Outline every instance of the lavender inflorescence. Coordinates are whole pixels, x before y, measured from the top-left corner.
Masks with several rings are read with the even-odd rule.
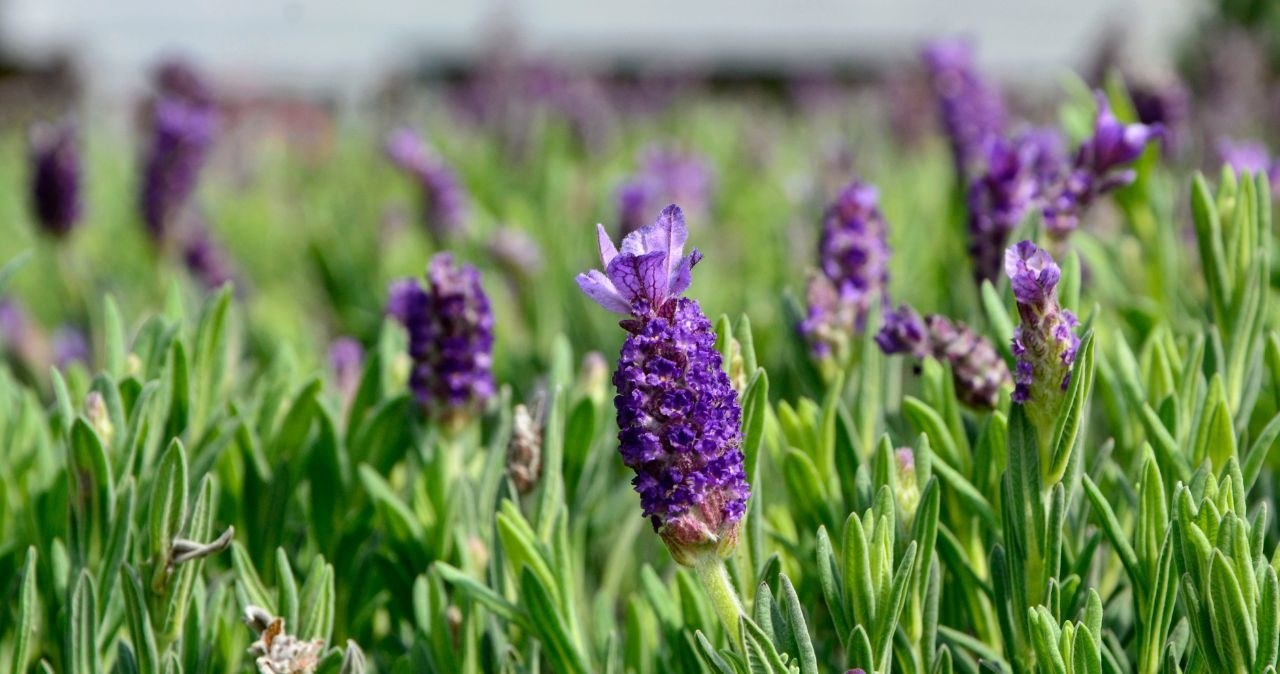
[[[981,167],[984,148],[991,138],[999,136],[1003,132],[1006,116],[1000,90],[978,70],[972,48],[967,42],[952,39],[935,41],[926,46],[923,57],[938,104],[941,121],[950,143],[956,172],[964,185]]]
[[[411,365],[409,385],[419,405],[432,417],[451,424],[463,422],[482,409],[496,391],[492,373],[493,317],[488,298],[481,285],[479,272],[470,265],[458,265],[449,253],[441,253],[432,258],[427,267],[425,288],[418,279],[403,279],[391,284],[387,312],[403,325],[408,334]]]
[[[903,354],[918,358],[929,356],[949,365],[957,397],[965,404],[975,409],[992,410],[998,405],[1000,392],[1010,381],[1008,368],[989,340],[976,333],[969,326],[936,313],[923,318],[911,307],[904,305],[885,315],[884,325],[875,337],[877,343],[886,354]]]
[[[421,199],[421,214],[425,228],[437,242],[441,242],[459,233],[464,224],[468,206],[465,190],[452,169],[440,158],[432,153],[420,136],[411,129],[402,128],[393,132],[387,137],[385,149],[388,158],[397,167],[414,179]]]
[[[68,234],[80,218],[82,209],[81,166],[78,128],[73,120],[67,119],[55,125],[38,127],[33,131],[31,145],[31,190],[32,204],[37,223],[44,232],[56,237],[61,237]]]
[[[740,407],[715,345],[715,332],[697,302],[681,295],[691,282],[691,269],[701,257],[697,250],[684,256],[687,229],[682,211],[674,205],[664,209],[655,222],[627,236],[617,250],[601,226],[597,232],[604,272],[596,270],[577,276],[581,289],[604,308],[628,316],[620,325],[628,332],[613,378],[621,454],[625,464],[636,472],[632,483],[640,498],[643,511],[679,563],[691,565],[707,551],[725,555],[733,548],[750,491],[746,481],[741,448]]]
[[[161,69],[157,83],[159,92],[149,108],[150,136],[143,167],[141,205],[147,231],[154,242],[162,242],[181,217],[195,190],[199,175],[206,161],[217,129],[218,115],[207,86],[195,71],[184,65],[172,64]]]

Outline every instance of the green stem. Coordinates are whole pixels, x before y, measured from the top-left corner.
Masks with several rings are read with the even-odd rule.
[[[694,565],[694,570],[722,623],[730,635],[735,646],[741,649],[740,618],[744,611],[721,558],[713,550],[698,555]]]

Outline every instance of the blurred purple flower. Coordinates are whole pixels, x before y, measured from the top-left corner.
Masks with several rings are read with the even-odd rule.
[[[59,369],[66,369],[74,363],[88,364],[90,357],[90,347],[84,332],[74,326],[64,325],[53,332],[51,343],[54,361]]]
[[[193,225],[186,234],[182,247],[183,261],[188,271],[207,289],[215,289],[234,279],[230,258],[211,236],[207,224],[201,216],[192,219]]]
[[[1221,138],[1215,148],[1221,161],[1239,173],[1266,174],[1269,178],[1273,195],[1280,196],[1280,162],[1273,158],[1265,144],[1257,140],[1234,141],[1228,138]]]
[[[33,130],[31,142],[31,179],[32,203],[37,222],[45,232],[56,237],[63,237],[71,231],[81,214],[81,164],[78,129],[73,120],[67,119],[55,125],[41,126]]]
[[[152,103],[150,138],[144,162],[141,198],[142,211],[149,235],[156,243],[164,240],[171,226],[183,212],[195,190],[199,174],[204,165],[217,128],[217,112],[211,104],[195,102],[186,98],[163,95]]]
[[[820,268],[837,289],[842,300],[854,306],[855,329],[859,332],[863,329],[867,312],[875,305],[884,306],[887,300],[889,250],[887,242],[887,226],[878,208],[878,191],[870,184],[855,180],[846,186],[826,211],[819,248]]]
[[[349,337],[340,337],[331,343],[328,350],[328,362],[338,390],[344,399],[350,398],[358,387],[362,372],[364,360],[364,350],[359,341]]]
[[[1138,121],[1149,126],[1159,126],[1164,132],[1160,139],[1162,150],[1166,155],[1173,155],[1181,150],[1183,131],[1191,117],[1191,96],[1185,85],[1179,80],[1171,79],[1163,82],[1134,84],[1130,88],[1130,95],[1133,102]]]
[[[1138,123],[1122,124],[1115,118],[1104,93],[1096,92],[1097,110],[1093,134],[1083,142],[1065,179],[1060,181],[1051,197],[1043,208],[1046,229],[1053,238],[1063,239],[1077,228],[1083,211],[1098,197],[1132,183],[1136,178],[1136,173],[1130,166],[1141,154],[1150,142],[1163,136],[1163,126]]]
[[[1005,110],[999,89],[979,72],[970,43],[957,39],[931,41],[924,49],[923,57],[938,104],[941,121],[951,145],[954,163],[962,184],[967,184],[983,160],[982,151],[989,138],[1000,134],[1005,124]]]
[[[980,283],[984,280],[994,281],[998,276],[1009,235],[1037,204],[1043,193],[1062,170],[1061,137],[1051,130],[1036,129],[1011,139],[991,137],[985,149],[985,172],[970,185],[968,196],[969,226],[969,251],[973,261],[975,278]]]
[[[479,272],[470,265],[457,265],[449,253],[441,253],[432,258],[427,267],[425,288],[417,279],[403,279],[391,284],[387,312],[405,327],[409,338],[409,354],[413,362],[409,384],[420,406],[431,416],[453,426],[467,421],[496,393],[492,374],[493,318],[488,298],[481,285]]]
[[[619,187],[617,195],[619,211],[619,230],[623,237],[647,224],[647,216],[662,203],[679,203],[690,212],[701,215],[709,208],[714,180],[710,167],[702,157],[668,148],[651,147],[641,155],[639,173]]]
[[[514,284],[522,284],[533,280],[541,272],[543,261],[541,249],[536,239],[524,230],[512,227],[504,227],[491,234],[486,246],[488,253],[510,282]]]
[[[440,244],[460,231],[464,223],[467,209],[467,196],[463,187],[450,167],[441,159],[433,154],[419,135],[411,129],[401,128],[391,133],[387,138],[385,146],[386,154],[391,162],[415,180],[420,191],[423,222],[429,234]]]

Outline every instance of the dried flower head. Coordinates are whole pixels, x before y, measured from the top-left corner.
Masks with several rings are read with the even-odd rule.
[[[513,411],[512,432],[508,445],[507,462],[507,471],[518,492],[522,495],[530,493],[539,481],[542,471],[542,447],[543,435],[542,404],[541,399],[534,406],[533,412],[524,404],[517,404]]]
[[[1008,368],[989,340],[977,334],[965,324],[937,314],[930,315],[922,319],[911,307],[904,305],[886,314],[884,325],[876,336],[877,343],[886,354],[907,354],[919,359],[928,355],[949,366],[957,397],[963,403],[975,409],[990,410],[995,408],[999,400],[1000,391],[1010,380]]]
[[[251,605],[246,607],[244,621],[259,637],[248,648],[248,653],[255,658],[255,663],[260,674],[313,674],[319,664],[325,645],[322,639],[304,641],[286,632],[283,618],[273,616],[262,608]]]

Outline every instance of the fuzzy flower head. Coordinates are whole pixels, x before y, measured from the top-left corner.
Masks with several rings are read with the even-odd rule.
[[[660,147],[651,147],[640,157],[640,171],[621,185],[617,192],[618,217],[620,233],[625,236],[645,225],[648,214],[661,203],[681,203],[694,214],[704,213],[710,203],[714,180],[712,170],[700,155]]]
[[[1073,313],[1059,305],[1056,290],[1062,271],[1048,253],[1029,241],[1023,241],[1007,249],[1005,260],[1005,270],[1010,279],[1021,321],[1015,332],[1012,347],[1017,360],[1014,400],[1020,403],[1033,403],[1039,409],[1056,415],[1056,406],[1070,382],[1071,369],[1080,341],[1074,330],[1079,322]]]
[[[162,241],[172,226],[182,214],[195,190],[200,172],[204,166],[217,129],[217,110],[210,104],[170,95],[155,99],[151,109],[151,137],[145,160],[141,200],[143,214],[148,232],[154,241]]]
[[[577,283],[584,293],[607,310],[626,315],[650,315],[658,311],[670,300],[681,294],[691,284],[691,270],[703,256],[695,249],[688,255],[684,255],[684,247],[687,240],[687,228],[682,210],[673,204],[663,209],[655,222],[625,236],[620,248],[615,247],[603,225],[597,225],[598,244],[604,271],[594,270],[577,275]]]
[[[807,311],[805,316],[797,328],[809,345],[812,354],[822,365],[843,363],[849,358],[856,316],[852,303],[844,300],[831,280],[818,271],[810,274],[806,292]]]
[[[973,260],[975,277],[978,281],[995,280],[999,272],[1002,256],[1010,234],[1037,203],[1046,184],[1054,180],[1061,169],[1060,135],[1046,130],[1034,130],[1010,139],[996,137],[989,140],[985,148],[985,173],[973,182],[968,193],[970,253]]]
[[[1136,172],[1131,168],[1148,144],[1163,137],[1164,131],[1160,124],[1122,123],[1116,118],[1104,94],[1100,91],[1096,95],[1097,109],[1093,134],[1083,142],[1069,171],[1043,209],[1046,228],[1050,236],[1062,239],[1078,228],[1082,212],[1097,198],[1132,183],[1136,178]]]
[[[855,180],[845,187],[835,202],[829,206],[825,215],[819,249],[820,265],[823,272],[834,284],[842,300],[851,304],[855,319],[853,329],[858,333],[863,329],[867,314],[873,306],[883,306],[887,298],[889,248],[887,244],[886,224],[878,208],[878,191],[871,185]]]
[[[1273,195],[1280,195],[1280,162],[1274,159],[1265,144],[1257,141],[1234,141],[1228,138],[1221,138],[1215,148],[1221,161],[1240,173],[1264,174],[1269,177]]]
[[[453,171],[442,159],[434,155],[420,136],[410,128],[401,128],[391,133],[386,140],[385,151],[388,158],[394,165],[414,179],[420,192],[423,219],[429,234],[439,242],[458,232],[463,226],[467,209],[467,194]]]
[[[680,208],[669,206],[655,222],[628,236],[617,251],[600,226],[598,235],[605,272],[595,271],[577,276],[581,290],[608,310],[632,316],[620,323],[627,333],[613,378],[619,435],[619,451],[625,464],[636,472],[632,483],[640,498],[642,510],[679,564],[689,565],[708,553],[726,556],[733,550],[749,493],[741,447],[741,408],[716,346],[714,329],[696,301],[680,296],[690,283],[690,271],[699,257],[696,251],[687,256],[683,252],[687,234]]]
[[[32,205],[37,222],[44,231],[56,237],[65,236],[73,227],[81,215],[81,164],[78,131],[73,121],[66,120],[57,125],[37,128],[33,131],[31,141],[31,183]]]
[[[925,47],[923,58],[938,105],[942,124],[950,142],[957,173],[965,183],[981,163],[982,148],[989,138],[1000,135],[1005,123],[1005,110],[999,89],[986,79],[977,67],[972,48],[967,42],[952,39],[935,41]]]
[[[492,374],[493,318],[488,298],[481,286],[479,272],[470,265],[457,265],[450,254],[442,253],[433,257],[428,265],[425,288],[417,279],[403,279],[391,285],[387,312],[405,327],[409,340],[409,355],[413,363],[408,383],[421,407],[433,418],[446,422],[446,427],[456,427],[472,417],[496,392]]]
[[[904,305],[886,314],[883,326],[874,339],[885,354],[905,354],[917,358],[932,357],[949,366],[956,395],[961,402],[972,408],[980,410],[993,410],[998,403],[1000,392],[1009,382],[1010,376],[1006,365],[989,340],[975,332],[963,323],[935,314],[923,318],[911,307]]]

